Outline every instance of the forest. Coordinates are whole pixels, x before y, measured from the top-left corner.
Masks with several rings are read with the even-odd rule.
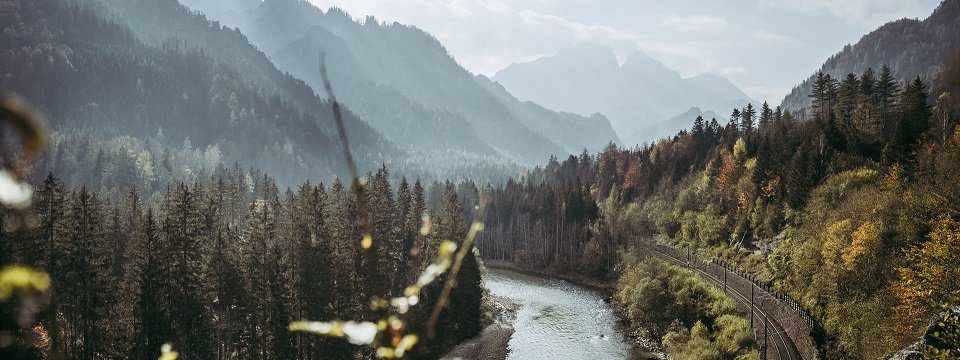
[[[84,186],[69,187],[51,174],[37,187],[32,207],[23,212],[4,208],[2,224],[35,224],[0,230],[2,263],[28,266],[48,272],[54,288],[32,325],[23,330],[4,320],[4,334],[16,328],[18,346],[3,351],[14,358],[158,358],[162,344],[169,343],[185,358],[224,359],[352,358],[373,356],[371,348],[309,334],[288,331],[291,322],[304,319],[376,319],[368,299],[400,295],[432,261],[442,240],[463,239],[468,231],[462,204],[452,183],[434,184],[428,192],[418,181],[411,185],[403,178],[394,191],[386,168],[367,176],[366,187],[348,186],[337,180],[328,186],[306,182],[295,190],[281,191],[270,177],[249,169],[220,167],[208,178],[189,184],[174,182],[163,191],[144,195],[135,187],[122,194],[91,191]],[[438,335],[412,353],[411,358],[434,358],[453,345],[476,334],[480,330],[482,290],[479,261],[469,252],[457,277],[458,284],[433,331]],[[420,304],[406,315],[412,330],[425,335],[425,320],[443,288],[436,283],[422,289]],[[375,256],[361,249],[360,206],[369,211],[373,238],[380,240]],[[424,220],[433,225],[422,232]]]
[[[485,220],[488,229],[477,242],[483,258],[502,260],[559,273],[588,274],[600,279],[621,279],[632,262],[620,261],[642,242],[667,244],[697,252],[701,257],[735,264],[760,281],[799,300],[823,327],[822,333],[812,334],[824,358],[874,358],[890,355],[919,338],[931,317],[960,301],[956,292],[960,255],[954,250],[959,236],[960,193],[955,182],[960,173],[960,132],[957,128],[960,60],[934,79],[900,79],[886,66],[837,79],[820,73],[811,92],[812,107],[802,112],[788,112],[764,104],[758,109],[751,105],[733,111],[728,121],[696,119],[690,129],[653,143],[626,150],[612,144],[595,156],[585,153],[565,159],[550,158],[547,164],[491,190],[491,202]]]
[[[483,261],[603,284],[632,334],[649,334],[663,354],[676,359],[755,359],[761,345],[733,300],[692,269],[650,258],[644,249],[661,244],[715,264],[724,263],[769,291],[787,295],[810,320],[819,359],[881,359],[913,345],[929,358],[960,358],[960,322],[955,315],[931,326],[931,319],[960,304],[960,57],[954,57],[957,1],[945,1],[929,19],[892,22],[836,55],[778,105],[742,103],[726,119],[695,117],[688,129],[650,143],[624,148],[605,116],[557,112],[514,97],[502,85],[462,68],[435,37],[417,27],[354,19],[338,8],[324,12],[303,1],[274,1],[237,16],[233,28],[172,0],[0,0],[0,177],[0,359],[171,359],[172,351],[187,359],[277,359],[438,358],[495,322]],[[328,58],[337,87],[322,89]],[[875,53],[889,53],[890,66],[873,66]],[[303,15],[276,29],[291,12]],[[542,166],[524,167],[553,152]],[[343,91],[343,111],[332,90]]]

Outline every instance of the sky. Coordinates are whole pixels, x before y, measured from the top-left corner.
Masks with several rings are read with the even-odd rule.
[[[939,0],[565,0],[308,0],[321,8],[340,7],[358,19],[371,15],[381,21],[401,23],[418,27],[434,35],[464,68],[476,74],[491,76],[511,63],[524,62],[551,55],[582,41],[600,42],[613,48],[621,62],[633,51],[641,50],[687,77],[709,72],[725,76],[755,100],[778,104],[792,87],[816,71],[828,57],[840,51],[844,45],[856,43],[862,36],[889,21],[901,18],[925,18],[940,4]]]

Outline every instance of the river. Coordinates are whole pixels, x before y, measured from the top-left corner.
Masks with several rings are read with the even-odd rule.
[[[604,301],[600,293],[562,280],[532,276],[490,268],[485,279],[487,287],[493,295],[506,298],[520,305],[514,324],[514,332],[509,342],[509,359],[527,360],[540,359],[558,360],[563,359],[626,359],[631,356],[632,348],[625,337],[618,331],[617,318],[611,306]]]

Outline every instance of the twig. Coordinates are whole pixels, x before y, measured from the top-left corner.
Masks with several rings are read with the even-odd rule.
[[[349,142],[341,112],[340,106],[332,89],[327,73],[325,62],[325,52],[319,51],[319,70],[321,79],[325,90],[332,104],[332,110],[342,148],[343,154],[352,178],[355,183],[359,182],[359,174],[350,149]]]
[[[434,337],[434,329],[444,305],[445,306],[451,292],[456,285],[456,279],[467,252],[472,251],[472,244],[479,233],[484,227],[482,220],[485,207],[487,201],[486,196],[481,196],[478,206],[479,208],[475,214],[475,218],[464,241],[460,246],[454,262],[450,270],[442,291],[433,309],[427,325],[427,332],[429,337]]]

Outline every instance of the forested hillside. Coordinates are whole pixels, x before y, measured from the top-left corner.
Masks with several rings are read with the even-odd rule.
[[[344,103],[402,147],[420,150],[447,148],[476,154],[497,155],[525,164],[532,164],[552,154],[576,153],[585,148],[595,151],[610,141],[620,142],[605,118],[561,114],[542,108],[534,109],[499,89],[490,89],[485,78],[477,78],[460,66],[433,36],[417,28],[396,23],[383,23],[372,17],[357,21],[338,8],[324,12],[304,0],[268,0],[251,9],[238,2],[230,6],[187,0],[185,4],[201,11],[216,14],[232,10],[218,19],[239,28],[281,67],[319,89],[319,77],[316,63],[318,54],[322,51],[329,60],[331,81],[339,89]]]
[[[820,73],[812,91],[809,121],[799,122],[791,113],[769,107],[736,109],[726,124],[697,118],[690,130],[641,148],[623,149],[612,145],[597,155],[554,159],[530,172],[524,179],[493,189],[486,231],[478,245],[485,258],[506,260],[536,268],[578,272],[602,278],[616,278],[622,269],[618,259],[640,242],[666,243],[695,251],[705,258],[732,262],[767,284],[798,299],[822,325],[822,333],[812,333],[825,358],[875,358],[889,355],[916,341],[932,316],[957,302],[958,252],[948,250],[960,235],[960,193],[955,183],[960,173],[960,136],[957,92],[960,88],[960,60],[937,81],[943,92],[931,95],[927,83],[918,78],[900,80],[896,73],[870,70],[838,79]]]
[[[960,0],[945,0],[928,18],[921,20],[905,18],[891,22],[864,36],[855,44],[846,46],[843,50],[829,58],[817,72],[830,75],[838,79],[849,73],[863,73],[868,68],[878,69],[886,64],[896,73],[905,78],[921,77],[927,79],[937,78],[938,74],[944,71],[947,63],[960,52]],[[785,110],[796,111],[811,106],[809,95],[816,80],[816,73],[809,78],[798,85],[786,96],[781,105]]]
[[[376,349],[289,330],[292,321],[346,319],[377,321],[383,313],[369,307],[376,298],[405,297],[404,291],[434,261],[441,240],[463,240],[477,196],[458,198],[453,184],[392,182],[384,164],[394,161],[409,174],[434,181],[444,168],[463,177],[490,179],[512,171],[512,164],[497,160],[440,164],[434,159],[403,152],[347,109],[342,115],[360,171],[378,170],[361,181],[344,185],[335,176],[347,173],[329,102],[316,95],[310,86],[278,70],[237,31],[221,27],[171,1],[0,1],[3,35],[0,41],[0,88],[21,95],[41,111],[51,132],[31,129],[33,151],[47,143],[46,152],[27,158],[15,148],[28,140],[7,136],[31,127],[14,121],[7,97],[3,97],[2,185],[0,211],[0,338],[0,358],[158,358],[163,344],[169,343],[185,358],[352,358],[373,356]],[[480,330],[480,263],[468,252],[436,325],[429,329],[427,320],[439,299],[446,275],[418,290],[419,305],[402,314],[409,332],[421,334],[422,343],[409,353],[413,358],[434,358]],[[31,180],[35,186],[32,206],[9,205],[10,181]],[[361,232],[378,240],[375,251],[362,251]],[[332,180],[329,185],[306,183],[288,188],[307,178]],[[21,289],[21,275],[44,280]],[[386,334],[369,344],[392,344]]]
[[[0,47],[4,50],[0,58],[5,74],[0,83],[4,90],[18,93],[37,105],[46,116],[52,129],[68,133],[84,132],[102,140],[123,136],[141,139],[148,138],[165,146],[178,148],[186,142],[199,149],[216,148],[226,161],[238,160],[261,168],[286,182],[307,177],[326,178],[346,172],[337,156],[338,140],[334,137],[329,105],[301,82],[289,77],[279,77],[274,90],[212,55],[206,50],[171,37],[156,46],[145,44],[126,28],[83,2],[10,0],[3,3],[9,10],[0,14],[7,25]],[[360,119],[348,113],[347,122],[361,164],[383,161],[397,149]],[[91,163],[97,152],[95,143],[88,148],[62,149],[73,156],[90,157]],[[224,39],[243,38],[232,30],[217,29],[215,34]],[[140,166],[134,176],[143,179],[151,169]],[[46,170],[67,174],[68,169],[58,169],[54,160]]]
[[[107,181],[161,188],[172,179],[192,180],[199,172],[211,173],[218,162],[237,162],[262,169],[285,186],[295,186],[307,178],[328,180],[347,173],[339,154],[339,140],[335,137],[329,102],[315,94],[304,82],[280,71],[239,32],[219,25],[173,1],[157,0],[144,1],[104,0],[22,2],[11,0],[3,14],[6,27],[0,59],[5,70],[0,85],[5,91],[19,93],[41,109],[54,133],[51,150],[35,169],[36,181],[52,171],[72,184],[99,185],[101,168],[122,167],[124,173]],[[386,162],[401,175],[424,179],[467,178],[497,182],[516,172],[516,164],[485,152],[471,153],[439,146],[428,152],[403,150],[349,110],[345,114],[351,146],[361,170],[374,170]]]

